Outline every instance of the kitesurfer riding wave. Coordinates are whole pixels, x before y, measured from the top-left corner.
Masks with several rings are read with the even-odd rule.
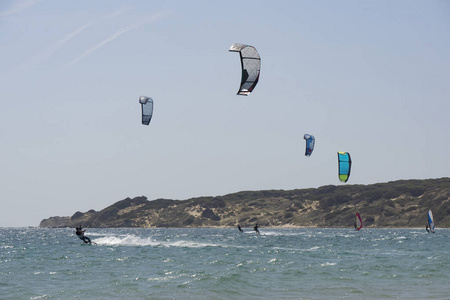
[[[76,235],[87,244],[91,244],[91,242],[90,238],[89,238],[85,236],[84,237],[84,232],[87,230],[82,230],[82,226],[81,225],[77,227],[76,228]]]

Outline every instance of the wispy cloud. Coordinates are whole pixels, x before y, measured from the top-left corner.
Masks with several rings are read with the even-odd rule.
[[[48,58],[54,53],[58,50],[66,43],[86,29],[91,26],[95,24],[95,22],[89,22],[74,31],[68,34],[60,40],[55,43],[45,50],[42,58],[40,61],[46,60]],[[133,8],[130,6],[125,7],[121,8],[114,12],[101,18],[100,19],[100,20],[105,19],[111,19],[116,17],[128,11]]]
[[[76,29],[75,31],[71,32],[55,43],[50,46],[46,49],[38,56],[41,56],[37,59],[41,62],[47,59],[60,49],[63,45],[82,32],[86,29],[94,24],[94,22],[89,22]]]
[[[128,5],[129,6],[124,6],[120,8],[116,11],[110,14],[102,18],[104,19],[109,19],[114,18],[132,9],[133,9],[133,7]]]
[[[21,11],[34,5],[43,0],[28,0],[30,1],[25,1],[17,4],[10,9],[10,10],[2,12],[0,12],[0,17],[9,16],[20,12]]]
[[[103,40],[84,52],[69,64],[70,65],[74,64],[80,61],[93,53],[119,37],[125,33],[130,31],[135,30],[148,23],[156,21],[156,20],[162,16],[162,13],[159,13],[135,22],[117,31],[111,36]]]
[[[71,32],[67,34],[62,38],[56,42],[50,45],[43,50],[35,54],[30,58],[19,65],[18,68],[21,69],[36,65],[41,63],[48,59],[68,42],[75,37],[80,34],[88,28],[95,24],[100,20],[115,18],[133,8],[129,6],[121,8],[114,12],[98,19],[97,18],[97,22],[92,21],[87,23],[83,25]]]

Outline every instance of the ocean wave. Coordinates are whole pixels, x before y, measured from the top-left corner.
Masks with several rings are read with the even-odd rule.
[[[120,235],[118,236],[106,236],[92,240],[94,242],[98,245],[115,246],[142,246],[165,247],[184,247],[189,248],[212,247],[217,247],[222,245],[212,243],[208,243],[191,241],[182,240],[176,241],[156,241],[149,237],[147,238],[143,238],[133,235]]]

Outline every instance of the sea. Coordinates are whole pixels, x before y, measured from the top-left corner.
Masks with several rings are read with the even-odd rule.
[[[347,228],[260,228],[260,234],[247,227],[242,234],[237,228],[111,229],[87,228],[86,235],[96,244],[86,245],[75,234],[75,229],[13,228],[0,228],[0,299],[450,299],[450,229],[436,229],[435,233],[427,233],[425,229],[370,229],[364,228],[359,231]]]

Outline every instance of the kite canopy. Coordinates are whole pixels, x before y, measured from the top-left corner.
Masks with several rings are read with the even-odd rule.
[[[236,43],[230,47],[229,52],[239,52],[241,61],[242,71],[241,85],[237,94],[246,96],[250,94],[258,83],[260,71],[261,61],[260,57],[257,51],[253,46]]]
[[[142,124],[145,125],[149,125],[150,122],[152,117],[153,111],[153,99],[149,97],[143,96],[142,95],[139,99],[139,103],[141,103],[142,113]]]
[[[351,166],[352,162],[351,161],[350,154],[346,152],[338,152],[338,158],[339,176],[339,180],[344,183],[348,181],[350,174]]]
[[[315,143],[315,139],[314,136],[307,134],[306,135],[305,133],[304,138],[306,141],[306,145],[305,156],[309,156],[308,157],[312,154],[314,147]]]

